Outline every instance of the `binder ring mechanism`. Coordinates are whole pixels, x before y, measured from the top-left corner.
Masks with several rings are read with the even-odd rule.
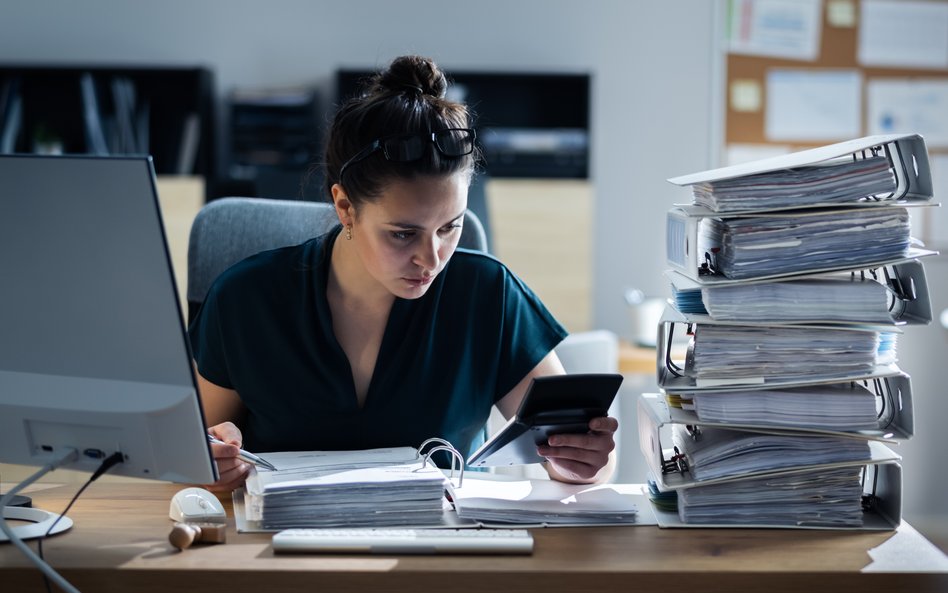
[[[448,451],[452,456],[450,478],[454,477],[455,466],[456,462],[459,466],[458,488],[462,487],[463,483],[464,467],[464,457],[451,443],[444,439],[434,437],[426,440],[418,447],[419,457],[424,455],[421,466],[416,471],[423,469],[426,467],[433,453],[440,451]],[[431,444],[437,445],[432,447],[425,453],[425,448]]]
[[[687,459],[686,454],[682,453],[678,446],[673,447],[674,454],[667,461],[664,457],[664,454],[659,450],[661,469],[663,474],[676,473],[685,473],[689,471],[689,465]],[[703,433],[698,425],[686,425],[686,431],[692,440],[698,441]]]
[[[660,461],[662,472],[663,474],[676,473],[683,473],[688,472],[689,466],[685,454],[681,453],[678,447],[674,446],[674,455],[668,460],[664,459],[664,455],[660,452]]]

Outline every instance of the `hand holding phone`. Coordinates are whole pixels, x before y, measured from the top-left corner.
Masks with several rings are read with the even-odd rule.
[[[468,465],[475,467],[518,465],[542,462],[546,459],[537,452],[538,446],[547,446],[550,436],[558,434],[589,433],[589,423],[592,419],[606,416],[623,379],[621,374],[596,373],[590,374],[556,375],[534,378],[515,416],[496,434],[474,453],[468,461]]]

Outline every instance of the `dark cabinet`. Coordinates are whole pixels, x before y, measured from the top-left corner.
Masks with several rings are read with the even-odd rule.
[[[215,147],[214,84],[212,71],[202,67],[128,67],[37,65],[0,65],[0,152],[37,152],[75,154],[151,154],[158,175],[198,175],[204,177],[209,196],[216,179]]]

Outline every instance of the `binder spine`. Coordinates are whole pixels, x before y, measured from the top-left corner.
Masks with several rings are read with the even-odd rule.
[[[918,135],[913,135],[883,145],[886,155],[890,160],[896,175],[898,187],[898,197],[925,200],[930,200],[933,196],[933,185],[926,145],[923,138]]]

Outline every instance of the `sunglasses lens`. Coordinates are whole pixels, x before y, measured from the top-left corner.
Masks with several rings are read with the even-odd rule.
[[[425,146],[425,140],[417,135],[405,135],[387,139],[384,144],[384,150],[386,158],[391,161],[402,162],[414,161],[422,157]]]
[[[452,157],[463,156],[469,154],[473,151],[473,142],[474,138],[473,131],[468,129],[453,129],[436,132],[434,136],[437,148],[443,155]]]

